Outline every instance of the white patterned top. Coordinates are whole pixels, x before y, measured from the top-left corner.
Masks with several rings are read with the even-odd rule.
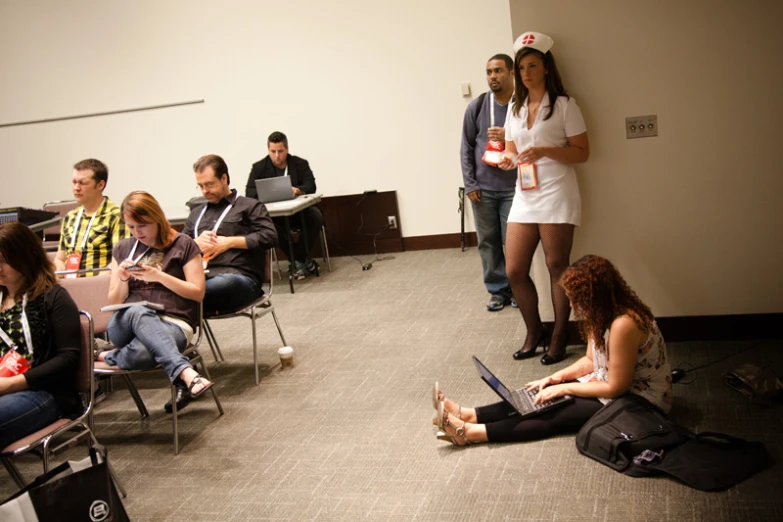
[[[665,342],[657,325],[654,321],[653,325],[648,335],[637,351],[637,360],[631,386],[629,391],[643,397],[666,413],[671,409],[673,398],[672,392],[671,367],[669,362]],[[597,350],[595,341],[591,340],[588,347],[592,352],[594,367],[593,372],[578,379],[581,383],[595,380],[607,382],[607,355],[609,351],[609,329],[604,336],[605,351]],[[606,405],[611,399],[599,398]]]

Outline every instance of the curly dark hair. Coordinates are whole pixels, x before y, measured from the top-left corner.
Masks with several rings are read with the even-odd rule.
[[[565,270],[559,281],[570,300],[578,319],[580,332],[585,340],[594,340],[597,348],[604,351],[604,333],[611,325],[614,319],[623,314],[628,314],[643,332],[649,332],[655,318],[648,306],[644,304],[626,282],[614,265],[606,259],[595,255],[586,255],[575,262]]]

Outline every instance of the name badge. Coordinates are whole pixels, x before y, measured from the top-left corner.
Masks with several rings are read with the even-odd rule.
[[[535,164],[527,164],[519,163],[518,167],[520,187],[524,191],[537,189],[539,186]]]
[[[81,262],[82,256],[82,252],[73,252],[67,256],[65,267],[66,270],[79,270]],[[78,274],[66,274],[65,277],[68,278],[76,278]]]

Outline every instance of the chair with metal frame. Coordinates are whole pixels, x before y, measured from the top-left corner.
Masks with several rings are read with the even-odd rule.
[[[249,304],[237,309],[225,312],[214,313],[204,317],[203,323],[206,338],[217,361],[225,360],[216,338],[209,323],[210,320],[225,319],[236,317],[248,317],[251,321],[253,345],[253,357],[255,384],[260,385],[257,350],[257,337],[256,320],[271,313],[284,347],[287,346],[281,327],[271,300],[273,289],[273,281],[271,276],[274,248],[270,248],[266,259],[264,279],[263,283],[268,284],[268,291]]]
[[[107,304],[107,300],[110,278],[98,276],[62,280],[61,284],[67,288],[72,297],[79,307],[90,311],[96,317],[94,334],[105,334],[112,313],[103,312],[99,310]],[[149,417],[149,413],[132,378],[133,374],[156,372],[163,372],[160,366],[147,370],[123,370],[117,367],[110,366],[104,362],[94,362],[94,373],[98,376],[120,376],[126,384],[129,392],[143,419]],[[199,364],[206,378],[212,380],[198,348],[201,342],[203,328],[197,328],[196,337],[186,348],[182,353],[188,358],[194,367]],[[179,454],[178,421],[178,410],[176,402],[176,387],[175,383],[170,383],[172,402],[173,441],[175,454]],[[218,397],[214,385],[209,389],[215,402],[220,415],[225,413]],[[199,324],[201,324],[202,308],[199,304]]]
[[[0,451],[0,459],[19,488],[24,488],[27,484],[12,460],[16,456],[33,451],[39,453],[42,459],[44,474],[51,470],[50,457],[62,449],[71,445],[82,437],[88,436],[88,446],[99,444],[93,432],[94,385],[92,340],[94,335],[94,323],[90,313],[80,310],[82,338],[76,388],[82,397],[83,410],[75,419],[61,418],[46,427],[16,441]],[[116,486],[124,498],[127,494],[107,460],[108,467]],[[70,434],[68,439],[53,447],[54,442]]]
[[[78,278],[84,277],[88,274],[93,274],[98,273],[98,275],[103,275],[105,276],[109,274],[100,274],[103,272],[110,272],[111,268],[108,266],[103,267],[91,269],[82,269],[66,270],[54,271],[55,275],[59,278],[73,278],[71,276]],[[47,252],[47,256],[53,263],[53,260],[51,256],[51,252]]]
[[[60,201],[53,201],[44,203],[42,209],[51,212],[57,212],[58,216],[64,218],[68,212],[80,206],[77,200],[62,200]],[[47,237],[59,236],[61,228],[61,224],[53,225],[43,230],[43,244],[46,251],[56,251],[59,247],[59,241],[48,239]]]
[[[328,248],[327,240],[327,236],[325,228],[325,225],[322,225],[321,232],[321,239],[322,247],[323,259],[327,264],[330,273],[332,270],[329,253]]]

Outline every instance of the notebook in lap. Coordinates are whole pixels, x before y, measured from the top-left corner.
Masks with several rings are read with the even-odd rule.
[[[513,391],[510,390],[491,373],[484,364],[479,361],[474,355],[473,360],[480,375],[482,380],[487,384],[505,401],[517,410],[521,416],[531,416],[563,405],[573,401],[572,396],[565,396],[540,404],[535,404],[534,401],[537,390],[531,390],[529,393],[524,387]]]
[[[256,188],[259,202],[268,203],[290,200],[295,198],[292,188],[291,179],[289,176],[279,176],[277,177],[255,180]]]

